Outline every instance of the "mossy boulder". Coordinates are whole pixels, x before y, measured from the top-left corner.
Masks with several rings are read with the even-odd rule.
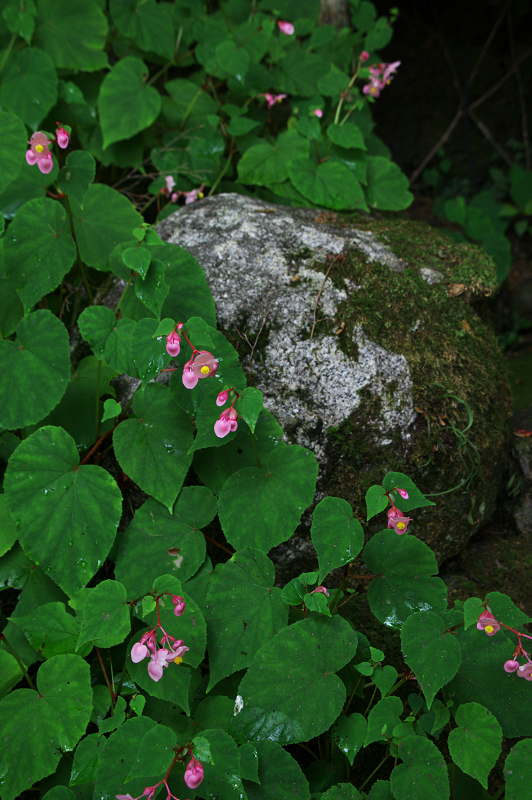
[[[510,399],[504,368],[494,335],[477,312],[478,301],[496,290],[495,265],[478,247],[455,244],[426,225],[404,220],[376,220],[357,215],[341,219],[324,212],[278,206],[235,194],[214,196],[175,212],[158,227],[162,238],[187,248],[201,263],[215,299],[219,324],[241,356],[250,383],[261,389],[267,408],[278,417],[288,441],[312,448],[320,464],[317,499],[330,494],[349,500],[358,518],[364,520],[366,490],[390,471],[404,471],[436,504],[416,512],[411,532],[432,546],[440,562],[457,553],[492,513],[507,457]],[[295,557],[302,566],[312,567],[313,553],[306,528],[283,550],[288,561]],[[369,536],[386,525],[384,513],[365,527]]]

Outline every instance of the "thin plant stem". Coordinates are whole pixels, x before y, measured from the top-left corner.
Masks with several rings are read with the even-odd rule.
[[[356,692],[361,681],[363,676],[359,674],[359,677],[351,694],[346,706],[344,710],[346,714],[347,712]]]
[[[204,537],[211,542],[228,553],[232,556],[234,555],[234,551],[227,547],[208,535],[203,532]]]
[[[375,685],[372,695],[365,712],[364,713],[364,717],[366,717],[371,707],[377,690],[377,686]]]
[[[111,685],[100,653],[99,648],[95,647],[96,651],[100,664],[104,677],[110,693],[113,709],[116,703],[116,695]]]
[[[383,765],[388,758],[389,757],[388,752],[378,765],[359,788],[359,792],[360,790],[361,792],[364,787],[378,771]]]
[[[122,293],[115,308],[115,314],[117,314],[122,301],[131,283],[134,273],[132,269],[130,276]]]
[[[26,668],[16,652],[3,633],[0,633],[0,641],[3,641],[8,649],[14,657],[24,676],[31,689],[37,691],[36,687],[28,673]]]
[[[97,376],[97,380],[95,396],[95,440],[97,441],[99,437],[100,427],[100,393],[101,371],[101,360],[98,360]]]
[[[319,759],[313,751],[306,745],[300,742],[297,742],[298,746],[300,747],[312,755],[312,756],[315,760],[319,761]]]
[[[207,197],[212,196],[218,185],[224,176],[230,166],[233,154],[234,136],[230,142],[229,154],[225,164],[222,169],[219,173],[207,195]]]
[[[0,64],[0,73],[1,73],[10,54],[12,48],[15,42],[17,37],[17,33],[13,33],[12,37],[5,51]]]
[[[173,65],[173,61],[169,61],[151,78],[147,81],[146,86],[150,86],[165,72]]]
[[[249,430],[250,434],[253,448],[257,463],[259,469],[262,469],[262,465],[260,459],[256,443],[255,437],[250,428]]]
[[[317,322],[317,309],[319,301],[321,295],[330,271],[338,259],[338,255],[334,257],[334,258],[329,266],[322,283],[317,296],[314,308],[313,317],[313,323],[310,338],[312,340],[314,332]]]
[[[399,687],[403,685],[406,681],[408,679],[403,676],[396,682],[386,694],[385,696],[387,697],[393,695]]]

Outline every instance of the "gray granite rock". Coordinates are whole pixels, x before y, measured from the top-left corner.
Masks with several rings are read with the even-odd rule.
[[[362,217],[348,223],[321,211],[272,205],[240,194],[219,195],[182,208],[158,225],[160,238],[183,247],[199,260],[215,299],[219,325],[239,347],[250,381],[263,392],[265,405],[280,421],[289,442],[312,448],[320,464],[318,498],[331,493],[353,502],[356,514],[363,518],[365,489],[392,469],[409,473],[424,491],[445,492],[458,484],[436,507],[419,513],[414,532],[434,547],[439,561],[455,553],[491,514],[502,464],[506,456],[508,396],[496,343],[467,301],[490,292],[494,285],[493,265],[475,247],[455,246],[430,230],[408,223],[373,222]],[[304,529],[282,550],[284,562],[312,569],[316,562]],[[465,438],[488,464],[461,474],[463,456],[470,454]],[[463,403],[473,410],[476,430],[460,438]],[[489,445],[482,441],[490,413],[492,434]],[[461,354],[471,347],[472,356]]]

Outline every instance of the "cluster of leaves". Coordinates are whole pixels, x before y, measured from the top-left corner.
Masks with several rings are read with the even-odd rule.
[[[481,245],[486,252],[491,255],[496,265],[498,281],[502,284],[509,272],[512,259],[512,245],[508,235],[509,227],[518,238],[525,235],[532,236],[532,173],[517,161],[506,172],[496,167],[490,169],[490,179],[486,187],[474,195],[457,190],[450,199],[445,191],[436,197],[434,205],[434,213],[441,218],[461,226],[463,233],[456,231],[449,235],[457,242],[473,241]],[[425,170],[422,177],[429,186],[442,189],[442,182],[452,166],[441,150],[439,167]]]
[[[373,50],[389,41],[390,27],[369,2],[352,2],[356,33],[315,27],[315,2],[248,3],[232,0],[210,17],[195,0],[156,4],[154,0],[111,0],[109,13],[99,0],[4,2],[3,46],[1,208],[9,226],[0,240],[0,455],[5,465],[0,496],[0,581],[11,609],[0,636],[0,780],[2,799],[13,800],[33,787],[49,800],[137,795],[160,781],[177,754],[190,748],[204,766],[204,780],[194,792],[183,783],[184,763],[178,759],[168,781],[174,795],[212,800],[301,798],[395,800],[448,799],[452,785],[481,798],[504,736],[528,736],[532,728],[528,684],[501,669],[515,645],[510,631],[487,637],[473,626],[483,605],[476,598],[450,610],[432,550],[414,537],[383,530],[365,544],[361,521],[347,502],[327,496],[313,509],[311,535],[319,568],[277,588],[269,551],[290,538],[315,496],[317,464],[312,452],[284,442],[281,428],[246,380],[232,345],[217,331],[213,299],[199,263],[182,248],[163,242],[124,195],[105,182],[122,166],[132,181],[143,177],[145,150],[159,174],[179,176],[181,191],[205,182],[213,190],[248,169],[276,179],[250,179],[246,186],[284,187],[290,201],[346,208],[406,203],[403,179],[371,132],[369,112],[352,86],[342,102],[347,119],[332,120],[353,73],[352,49]],[[385,656],[337,610],[351,597],[350,577],[359,554],[373,578],[367,595],[376,619],[401,633],[403,655],[420,688],[400,698],[410,674],[382,664]],[[131,648],[157,622],[156,597],[164,630],[187,645],[181,665],[170,664],[159,681],[151,680],[144,662],[132,663]],[[47,176],[24,161],[28,131],[57,119],[71,127],[74,146]],[[216,374],[185,390],[179,372],[192,353],[187,343],[171,362],[165,338],[179,320],[196,348],[213,352],[220,363]],[[394,489],[397,508],[406,514],[429,503],[405,475],[391,473],[367,494],[367,517],[383,512]],[[525,798],[531,775],[531,739],[516,744],[506,759],[507,786],[517,800]],[[220,440],[214,433],[217,394],[229,385],[238,391],[239,428]],[[272,89],[292,95],[286,130],[260,106],[255,95]],[[506,596],[491,594],[490,606],[497,617],[516,628],[529,620]],[[272,9],[294,13],[295,38],[280,36]],[[306,196],[298,186],[303,155],[319,176]],[[359,199],[347,199],[332,178],[344,164]],[[206,537],[217,540],[231,556],[214,567],[206,552]],[[344,576],[329,598],[314,587],[336,583],[328,575],[339,568]],[[117,395],[116,376],[129,376],[132,400]],[[183,616],[174,616],[171,594],[187,601]],[[382,761],[384,781],[372,767],[359,777],[368,760]],[[153,379],[172,364],[177,368],[168,382]],[[320,101],[324,128],[310,112]],[[164,78],[173,70],[186,69],[188,77]],[[447,765],[440,748],[446,745],[454,762]],[[185,145],[173,151],[164,136]]]
[[[14,1],[4,4],[0,46],[5,48],[2,63],[4,77],[0,91],[3,168],[0,183],[0,209],[11,216],[22,201],[44,195],[43,180],[21,163],[22,127],[52,129],[57,118],[71,126],[75,140],[110,174],[110,179],[145,207],[155,200],[166,176],[173,176],[181,193],[205,184],[208,191],[259,192],[264,198],[289,204],[344,209],[403,209],[411,203],[407,179],[392,161],[387,146],[374,134],[369,101],[353,82],[363,49],[371,55],[367,65],[380,61],[376,52],[391,40],[393,18],[378,17],[371,1],[351,0],[353,29],[336,30],[332,25],[317,26],[320,0],[226,0],[214,14],[206,15],[206,3],[190,0],[158,3],[154,0],[112,0],[108,6],[99,0],[45,0],[36,4]],[[69,160],[60,184],[91,180],[91,159]],[[275,24],[278,16],[294,23],[295,34],[285,36]],[[270,109],[263,94],[288,98]],[[360,81],[370,75],[366,66],[358,71]],[[55,171],[49,174],[48,185],[58,177]],[[318,108],[324,113],[320,121],[313,113]]]

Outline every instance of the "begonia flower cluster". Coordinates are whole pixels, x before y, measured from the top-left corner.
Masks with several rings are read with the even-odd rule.
[[[397,61],[392,63],[381,63],[373,67],[369,67],[369,83],[363,87],[363,93],[371,97],[378,98],[381,92],[391,81],[402,61]]]
[[[158,599],[156,598],[158,621],[157,625],[142,636],[140,641],[134,644],[131,651],[131,659],[134,663],[138,663],[149,656],[148,671],[149,676],[157,683],[163,676],[163,669],[173,662],[177,664],[181,664],[183,654],[189,650],[182,639],[176,639],[165,631],[160,623]],[[174,614],[179,617],[184,613],[186,606],[185,600],[180,596],[171,595],[174,608]],[[160,627],[162,634],[159,644],[157,640],[157,631]]]
[[[529,681],[532,681],[532,659],[530,655],[524,648],[522,642],[522,638],[532,639],[528,634],[524,634],[497,620],[493,615],[489,607],[485,605],[485,610],[480,614],[477,623],[477,629],[482,630],[489,636],[493,636],[503,627],[515,633],[518,637],[518,643],[514,651],[512,658],[505,661],[503,668],[508,673],[512,673],[516,672],[518,677],[524,678]],[[516,659],[520,656],[526,658],[526,663],[522,664]]]
[[[53,159],[49,147],[53,143],[54,139],[49,139],[46,133],[38,131],[33,133],[28,143],[31,147],[26,152],[26,161],[30,166],[37,165],[42,174],[49,174],[53,168]],[[58,126],[55,140],[60,148],[65,149],[69,143],[69,135],[67,131],[57,123]]]
[[[398,508],[395,505],[391,495],[395,490],[403,499],[407,500],[409,496],[407,491],[396,487],[390,492],[386,493],[393,506],[387,511],[388,521],[387,529],[392,528],[399,535],[406,533],[409,524],[412,520],[412,518],[406,517],[402,511]]]

